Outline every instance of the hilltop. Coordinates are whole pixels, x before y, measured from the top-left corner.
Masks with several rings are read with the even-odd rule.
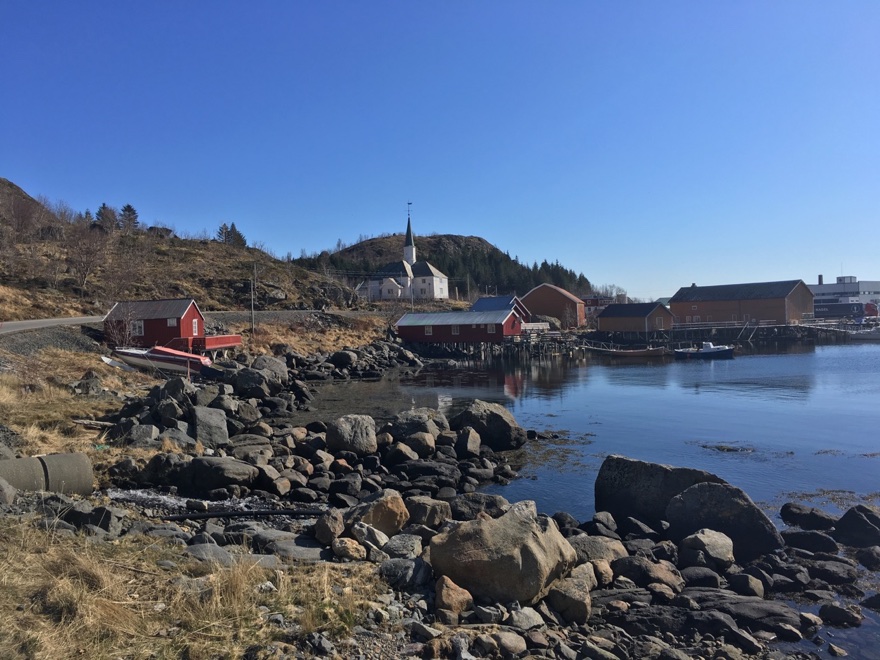
[[[450,277],[450,291],[457,289],[461,297],[480,292],[523,295],[539,284],[547,282],[564,288],[576,294],[588,294],[592,287],[587,278],[555,262],[544,261],[527,265],[480,237],[444,234],[415,237],[418,258],[428,261]],[[308,268],[335,272],[353,286],[389,262],[401,260],[404,238],[402,233],[364,239],[351,246],[338,245],[336,250],[301,258],[294,262]]]

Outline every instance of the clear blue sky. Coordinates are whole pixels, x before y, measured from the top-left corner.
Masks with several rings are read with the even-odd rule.
[[[162,223],[184,234],[214,233],[221,223],[234,222],[251,243],[262,244],[279,256],[317,251],[367,235],[404,231],[407,201],[411,201],[415,234],[449,233],[481,236],[524,262],[556,260],[599,284],[614,284],[643,299],[673,294],[680,286],[824,277],[844,274],[880,280],[880,3],[875,0],[630,2],[406,1],[119,2],[3,0],[0,4],[0,175],[36,194],[82,209],[133,204],[146,224]]]

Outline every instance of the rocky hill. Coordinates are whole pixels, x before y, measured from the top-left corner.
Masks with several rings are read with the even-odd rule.
[[[501,294],[524,294],[538,284],[549,282],[577,294],[587,294],[591,288],[590,282],[582,273],[578,274],[556,262],[535,263],[530,266],[522,263],[480,237],[443,234],[416,237],[417,256],[419,260],[427,260],[450,277],[450,292],[457,288],[463,297],[469,291],[473,294],[482,291]],[[401,260],[405,237],[401,233],[362,240],[353,246],[338,246],[337,250],[299,259],[295,262],[308,268],[334,272],[352,283],[369,275],[387,263]]]

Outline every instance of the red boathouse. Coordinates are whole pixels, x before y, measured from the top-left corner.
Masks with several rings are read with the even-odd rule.
[[[204,316],[192,298],[117,302],[103,320],[105,337],[109,344],[117,346],[136,346],[143,347],[162,346],[190,352],[204,353],[239,346],[241,342],[241,335],[205,335]]]
[[[522,330],[522,320],[514,308],[481,312],[475,311],[427,313],[407,313],[396,324],[398,334],[405,341],[417,343],[500,343],[508,338],[520,335]]]

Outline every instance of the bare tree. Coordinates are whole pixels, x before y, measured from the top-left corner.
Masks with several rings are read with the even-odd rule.
[[[78,222],[71,227],[70,238],[70,246],[67,253],[67,260],[68,268],[75,278],[83,295],[87,281],[104,262],[106,257],[107,238],[104,232],[92,228],[91,224],[84,222]]]

